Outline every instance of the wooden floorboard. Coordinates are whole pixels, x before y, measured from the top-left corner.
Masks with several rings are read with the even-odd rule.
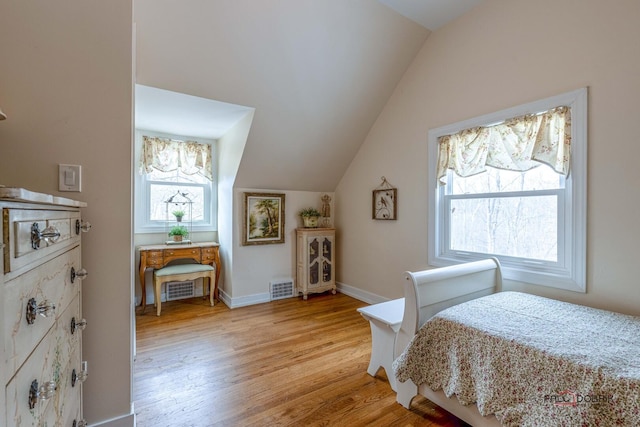
[[[355,310],[367,304],[342,294],[333,294],[309,295],[308,301],[292,298],[230,310],[221,302],[212,307],[200,298],[162,303],[162,315],[158,318],[151,306],[136,315],[136,355],[134,369],[134,396],[137,427],[280,426],[462,426],[457,419],[424,398],[415,398],[410,411],[397,404],[383,369],[373,378],[366,371],[369,363],[371,340],[368,322]]]

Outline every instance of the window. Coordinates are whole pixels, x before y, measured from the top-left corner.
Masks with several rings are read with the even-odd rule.
[[[140,171],[137,177],[136,212],[136,233],[165,232],[166,210],[165,202],[178,193],[186,195],[191,202],[192,227],[193,231],[212,231],[215,227],[215,187],[212,180],[213,172],[213,147],[211,142],[195,141],[186,141],[177,137],[165,138],[145,131],[137,135]],[[159,147],[152,146],[155,143],[164,144]],[[191,220],[185,216],[185,221]]]
[[[586,150],[587,90],[576,91],[429,131],[429,237],[429,264],[442,266],[494,256],[502,263],[504,278],[534,284],[582,292],[586,289]],[[541,150],[541,161],[532,161],[536,156],[524,156],[519,160],[506,139],[508,133],[500,128],[500,124],[513,118],[542,121],[541,116],[555,117],[555,113],[560,114],[562,126],[566,123],[568,139],[552,157],[546,157],[549,153],[548,146]],[[468,132],[475,132],[499,135],[498,140],[464,151],[472,145]],[[446,149],[451,150],[456,146],[458,159],[447,158]],[[452,135],[463,135],[461,148],[452,142]],[[493,151],[494,142],[497,152],[505,148],[508,155],[500,161],[495,161],[501,154]],[[552,127],[551,135],[558,130]],[[507,165],[505,161],[519,164]]]

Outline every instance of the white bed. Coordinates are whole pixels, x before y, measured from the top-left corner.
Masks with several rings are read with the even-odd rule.
[[[471,425],[478,426],[517,425],[640,425],[640,318],[610,312],[520,293],[502,292],[500,266],[497,260],[489,259],[460,265],[406,274],[405,289],[405,314],[396,342],[394,369],[397,379],[397,401],[408,408],[414,396],[419,393]]]

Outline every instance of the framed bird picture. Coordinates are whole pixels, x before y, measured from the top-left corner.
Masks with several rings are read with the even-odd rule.
[[[397,188],[386,188],[384,189],[377,189],[373,190],[372,207],[372,219],[377,220],[397,220]]]

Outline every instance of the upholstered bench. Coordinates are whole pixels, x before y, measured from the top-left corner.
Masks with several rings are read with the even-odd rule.
[[[375,376],[380,367],[384,368],[392,390],[396,391],[396,379],[392,369],[392,364],[394,360],[394,351],[397,334],[401,327],[404,311],[404,298],[401,298],[357,309],[365,319],[369,321],[371,329],[372,339],[372,348],[370,362],[367,372],[372,376]]]
[[[160,316],[161,310],[161,287],[163,282],[180,281],[185,281],[194,280],[198,278],[203,278],[203,296],[206,296],[206,279],[208,279],[210,300],[210,305],[214,307],[215,268],[211,265],[195,264],[178,264],[164,267],[160,269],[154,270],[154,304],[157,309],[157,316]]]

